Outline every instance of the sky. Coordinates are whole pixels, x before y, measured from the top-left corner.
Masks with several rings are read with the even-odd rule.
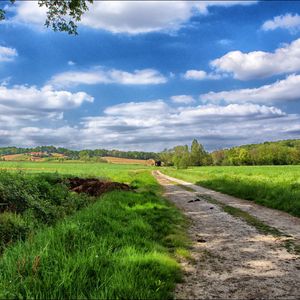
[[[267,141],[300,138],[300,1],[109,1],[95,1],[78,25],[78,35],[74,36],[44,28],[45,9],[38,7],[37,1],[18,1],[14,4],[2,1],[0,6],[7,10],[7,20],[0,22],[0,146],[32,147],[42,145],[51,145],[77,149],[94,149],[99,148],[129,150],[158,151],[180,144],[190,144],[195,137],[210,151],[226,147]]]

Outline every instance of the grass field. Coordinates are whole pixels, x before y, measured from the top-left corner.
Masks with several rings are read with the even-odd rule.
[[[228,194],[249,200],[253,200],[257,203],[273,208],[285,211],[299,217],[300,215],[300,166],[235,166],[217,167],[192,167],[185,170],[177,170],[173,168],[162,168],[163,173],[175,177],[206,187]]]
[[[3,216],[13,213],[0,213],[0,230],[12,231],[17,239],[5,245],[0,261],[0,299],[32,298],[53,299],[78,298],[117,299],[121,298],[142,299],[171,299],[176,281],[180,280],[180,269],[176,259],[180,256],[187,255],[185,230],[186,222],[181,213],[160,196],[160,188],[150,173],[151,169],[140,166],[113,165],[109,164],[55,163],[23,163],[1,162],[1,167],[8,171],[2,171],[0,178],[0,186],[7,187],[5,196],[8,201],[17,195],[21,201],[23,197],[28,203],[28,208],[19,209],[20,213],[12,215],[8,218]],[[77,197],[63,187],[55,185],[54,193],[49,183],[59,175],[50,172],[86,176],[104,177],[129,183],[134,187],[133,191],[113,191],[95,199]],[[60,215],[52,222],[39,222],[39,218],[28,212],[32,207],[32,200],[39,213],[56,212],[69,206],[71,197],[75,197],[80,204],[78,209],[71,210],[68,214]],[[64,200],[61,204],[56,197],[57,191],[64,194]],[[29,233],[18,238],[23,228],[29,229]],[[34,219],[36,226],[26,227]],[[26,174],[15,172],[19,169],[26,170]],[[28,193],[24,196],[25,189],[29,189]],[[89,202],[83,205],[80,200]],[[49,172],[43,175],[38,172]]]
[[[73,161],[57,162],[18,162],[0,161],[0,170],[17,171],[21,171],[33,173],[49,173],[70,174],[80,176],[109,178],[110,179],[122,182],[130,183],[131,181],[136,179],[135,175],[137,171],[146,170],[151,170],[150,168],[139,164],[135,165],[122,165],[102,163]]]

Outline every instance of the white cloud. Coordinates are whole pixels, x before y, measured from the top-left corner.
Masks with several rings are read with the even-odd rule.
[[[276,49],[274,53],[259,51],[244,53],[240,51],[233,51],[229,52],[220,58],[216,59],[211,62],[211,66],[219,73],[223,72],[233,74],[234,79],[247,80],[269,77],[275,75],[290,73],[300,71],[300,39],[298,39],[289,44],[287,44],[280,48]]]
[[[69,60],[67,64],[70,66],[73,66],[77,64],[73,61],[71,59],[70,62]]]
[[[36,1],[17,1],[15,4],[15,15],[12,20],[13,23],[32,25],[35,26],[40,27],[44,25],[46,18],[46,14],[47,10],[46,7],[39,7],[38,2]]]
[[[167,78],[157,71],[158,70],[150,69],[136,70],[132,72],[129,72],[115,69],[107,70],[97,68],[92,70],[86,71],[69,71],[57,74],[51,78],[50,83],[56,86],[69,86],[83,84],[87,84],[91,85],[98,84],[105,84],[114,83],[126,85],[138,85],[157,84],[161,84],[167,82]]]
[[[300,15],[287,13],[287,14],[274,17],[273,20],[268,20],[261,26],[262,30],[267,31],[271,31],[279,28],[282,29],[286,29],[290,31],[291,33],[295,33],[300,30]]]
[[[211,102],[218,102],[223,101],[231,103],[245,102],[260,103],[269,103],[291,101],[300,101],[300,75],[293,74],[284,79],[269,85],[265,85],[258,88],[253,88],[232,90],[228,91],[216,92],[210,92],[206,94],[203,94],[200,96],[201,100]]]
[[[190,143],[193,138],[198,138],[209,149],[230,146],[243,143],[249,143],[277,139],[283,135],[287,138],[293,138],[299,133],[300,115],[288,115],[278,108],[270,106],[250,104],[207,105],[180,107],[175,108],[170,106],[163,100],[156,100],[147,102],[136,102],[124,103],[106,108],[102,115],[83,118],[80,123],[75,126],[50,126],[49,122],[45,125],[34,126],[18,124],[5,127],[4,123],[10,121],[0,114],[0,145],[12,145],[31,146],[49,144],[79,149],[86,148],[113,148],[131,150],[159,151],[166,147],[171,147],[177,144]]]
[[[38,88],[34,86],[28,86],[22,85],[10,87],[1,85],[0,88],[0,125],[2,122],[2,126],[10,126],[27,123],[31,121],[39,121],[45,119],[62,119],[64,111],[78,107],[84,103],[82,102],[93,102],[93,97],[83,92],[72,93],[68,91],[60,90],[55,90],[50,86],[45,86],[41,88]]]
[[[257,138],[251,130],[255,128],[257,133],[263,123],[268,131],[274,133],[271,129],[274,120],[274,124],[279,124],[281,120],[290,117],[278,108],[251,104],[231,104],[226,106],[212,105],[204,105],[174,108],[169,106],[162,100],[157,100],[148,102],[133,102],[121,104],[107,108],[102,116],[84,118],[80,129],[81,141],[88,147],[110,147],[130,149],[159,150],[180,143],[186,143],[191,141],[195,136],[211,148],[222,145],[223,146],[227,143],[231,144],[237,140],[245,140],[250,137]],[[239,128],[235,125],[238,121]],[[253,133],[249,136],[249,130]]]
[[[18,54],[16,50],[16,49],[8,47],[0,46],[0,62],[5,62],[14,60],[14,59]]]
[[[182,104],[190,104],[195,102],[195,100],[192,96],[188,95],[175,95],[177,96],[172,96],[171,99],[173,103]]]
[[[221,76],[216,74],[208,73],[202,70],[187,70],[183,76],[183,77],[188,80],[201,80],[212,79],[210,80],[220,79]]]
[[[207,14],[209,7],[216,6],[221,6],[225,7],[237,5],[250,5],[256,3],[256,1],[94,1],[89,10],[83,17],[81,23],[85,26],[96,29],[106,30],[115,33],[137,34],[160,31],[175,31],[182,27],[192,16],[199,14]],[[37,2],[33,1],[20,1],[16,3],[16,14],[13,21],[23,24],[28,24],[36,26],[42,26],[46,18],[46,9],[39,7]]]

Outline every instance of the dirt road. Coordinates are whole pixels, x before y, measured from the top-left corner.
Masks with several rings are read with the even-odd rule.
[[[209,298],[232,299],[300,299],[300,258],[298,254],[289,253],[284,246],[286,237],[276,237],[272,235],[259,233],[255,227],[249,225],[244,221],[225,212],[217,205],[212,204],[203,197],[197,195],[211,192],[210,196],[214,198],[216,193],[164,175],[155,170],[153,174],[164,188],[166,197],[184,211],[191,220],[189,232],[192,241],[191,254],[193,259],[181,262],[185,271],[184,282],[177,285],[176,292],[176,299],[205,299]],[[197,192],[189,191],[174,182],[187,185]],[[296,229],[288,223],[292,233],[299,234],[296,221]],[[230,205],[239,205],[241,209],[246,203],[234,203],[229,197]],[[266,215],[271,212],[266,208],[259,206],[260,210],[267,210]]]

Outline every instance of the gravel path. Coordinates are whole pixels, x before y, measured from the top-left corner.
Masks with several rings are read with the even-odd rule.
[[[201,201],[193,202],[188,201],[194,200],[197,193],[208,193],[212,197],[218,200],[213,192],[190,184],[189,187],[194,188],[197,192],[190,192],[173,183],[189,184],[164,175],[157,171],[152,173],[165,190],[165,196],[183,210],[186,215],[192,220],[189,232],[192,242],[191,252],[192,260],[182,261],[182,266],[185,271],[184,282],[177,285],[176,292],[176,299],[210,299],[214,298],[221,299],[300,299],[300,257],[287,251],[283,246],[284,238],[261,234],[256,229],[243,221],[224,212],[221,208],[206,201],[200,197]],[[235,202],[229,202],[222,200],[232,206],[240,204]],[[259,206],[261,210],[267,210],[267,214],[271,213],[269,209]],[[296,229],[294,233],[299,234]],[[295,226],[299,226],[296,221]]]

